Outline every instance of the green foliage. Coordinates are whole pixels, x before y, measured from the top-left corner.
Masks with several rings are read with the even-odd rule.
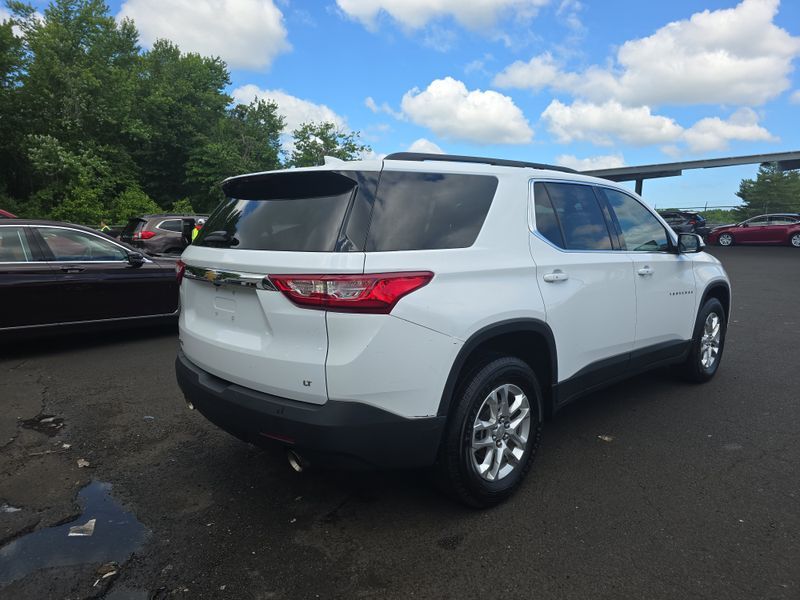
[[[115,223],[125,223],[129,218],[141,215],[157,213],[162,209],[143,191],[137,187],[132,187],[127,189],[113,199],[108,216],[108,222]]]
[[[702,210],[701,213],[708,223],[716,225],[729,224],[737,221],[738,216],[733,209],[715,209]]]
[[[295,166],[322,164],[325,154],[349,160],[370,149],[360,143],[359,133],[341,133],[333,123],[306,123],[294,131],[295,143],[289,161],[281,163],[287,152],[280,146],[285,122],[276,103],[262,100],[232,106],[225,89],[230,83],[229,71],[222,60],[183,52],[168,40],[158,40],[149,51],[141,51],[134,22],[116,20],[103,0],[52,0],[40,18],[33,7],[16,0],[7,2],[13,18],[0,25],[0,200],[20,216],[66,219],[96,227],[101,216],[118,223],[135,213],[171,210],[210,212],[221,200],[221,182],[232,175]],[[19,27],[23,34],[15,37],[13,27]]]
[[[291,133],[294,139],[294,148],[287,166],[296,167],[316,166],[324,164],[324,157],[329,156],[345,160],[354,160],[359,158],[361,154],[372,150],[369,146],[360,144],[360,132],[343,133],[334,123],[328,122],[320,123],[305,123]]]
[[[50,213],[52,219],[97,226],[100,222],[104,215],[104,207],[97,189],[89,187],[78,187],[70,189],[63,201],[58,204]]]
[[[737,210],[737,215],[743,219],[757,214],[781,212],[800,212],[800,171],[781,171],[776,164],[764,164],[760,166],[755,180],[747,179],[742,180],[739,191],[735,194],[743,200],[743,206]]]
[[[197,145],[190,154],[190,158],[187,164],[187,182],[198,189],[198,200],[196,204],[203,212],[208,212],[218,204],[222,197],[220,184],[226,178],[234,174],[280,169],[280,133],[284,127],[284,118],[278,114],[278,104],[255,99],[250,105],[237,105],[228,111],[226,119],[222,120],[206,143]]]
[[[193,206],[188,198],[182,198],[172,203],[171,212],[177,214],[195,214]]]

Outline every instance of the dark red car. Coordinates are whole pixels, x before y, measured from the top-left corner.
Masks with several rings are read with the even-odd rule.
[[[15,218],[17,217],[13,214],[7,211],[0,209],[0,219],[7,218],[12,219],[10,218]]]
[[[708,243],[724,246],[730,246],[734,244],[755,244],[788,245],[800,248],[800,214],[792,213],[782,213],[757,216],[737,224],[718,227],[713,229],[708,235],[707,239]]]
[[[179,302],[174,260],[152,257],[90,228],[61,222],[15,219],[2,219],[0,226],[0,338],[13,334],[77,327],[93,327],[126,324],[136,327],[149,323],[174,322],[178,314]]]

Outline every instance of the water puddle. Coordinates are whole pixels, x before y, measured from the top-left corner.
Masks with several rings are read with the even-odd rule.
[[[20,423],[23,428],[31,429],[52,437],[56,435],[64,425],[64,419],[53,415],[40,414],[30,419],[21,420]]]
[[[0,549],[0,587],[22,578],[40,569],[115,561],[122,564],[144,543],[150,533],[132,514],[124,510],[110,495],[112,484],[94,481],[79,491],[78,501],[83,511],[81,516],[68,523],[32,532],[8,543]],[[91,536],[69,535],[70,529],[85,524],[92,519],[96,520]]]

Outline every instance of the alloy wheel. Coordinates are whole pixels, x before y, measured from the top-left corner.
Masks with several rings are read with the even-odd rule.
[[[490,392],[484,400],[476,415],[473,427],[470,452],[472,464],[479,476],[488,481],[497,481],[509,475],[520,465],[527,446],[531,427],[530,404],[527,396],[519,386],[511,384],[503,384]]]
[[[800,248],[800,233],[797,233],[792,236],[791,241],[792,246]]]
[[[720,245],[723,246],[729,246],[732,244],[733,240],[732,236],[729,234],[724,234],[720,235],[718,240]]]
[[[714,365],[717,360],[719,352],[721,336],[721,318],[714,312],[710,312],[706,318],[701,339],[700,358],[701,366],[705,369],[709,369]]]

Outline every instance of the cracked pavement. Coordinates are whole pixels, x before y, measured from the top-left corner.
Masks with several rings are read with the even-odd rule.
[[[0,590],[1,598],[255,598],[459,598],[494,592],[510,598],[799,598],[800,592],[800,359],[796,350],[800,331],[800,251],[790,248],[711,248],[724,263],[734,285],[734,307],[723,363],[716,379],[703,387],[676,381],[667,370],[657,371],[602,391],[571,405],[545,426],[541,450],[525,485],[509,503],[484,513],[465,509],[440,496],[421,473],[290,472],[282,453],[248,447],[186,409],[174,380],[173,363],[177,345],[174,329],[139,330],[0,344],[0,503],[22,509],[0,513],[0,546],[27,533],[70,521],[80,513],[77,492],[92,479],[113,484],[111,495],[152,533],[106,585],[95,586],[97,563],[35,571]],[[38,416],[63,418],[62,427],[30,429],[21,423]],[[78,458],[89,462],[89,468],[78,468]]]

